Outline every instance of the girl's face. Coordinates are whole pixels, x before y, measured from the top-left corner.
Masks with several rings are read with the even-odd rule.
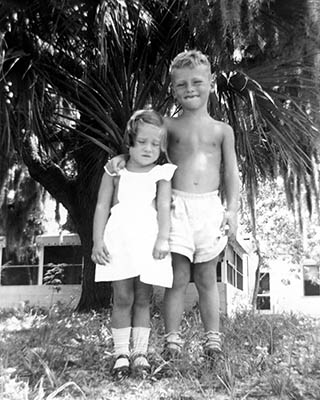
[[[146,167],[156,162],[160,155],[160,150],[161,138],[163,134],[163,129],[153,125],[143,122],[139,124],[137,134],[134,146],[130,147],[129,151],[130,157],[130,162],[131,166],[139,167]]]

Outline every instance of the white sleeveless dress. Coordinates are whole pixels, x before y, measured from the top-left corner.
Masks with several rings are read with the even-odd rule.
[[[147,172],[140,173],[128,171],[125,167],[120,173],[118,192],[118,203],[111,208],[111,213],[104,232],[104,239],[111,258],[110,263],[103,265],[96,264],[95,281],[115,281],[139,276],[141,281],[148,284],[166,287],[172,287],[173,275],[170,254],[162,260],[155,260],[152,255],[153,249],[158,232],[157,214],[155,205],[157,182],[161,180],[170,181],[177,167],[171,163],[157,166]]]

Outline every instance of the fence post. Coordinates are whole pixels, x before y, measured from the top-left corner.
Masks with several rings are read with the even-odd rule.
[[[2,258],[3,248],[6,247],[6,237],[4,236],[0,236],[0,287],[1,285],[2,266]]]
[[[39,258],[38,275],[38,285],[43,285],[43,278],[44,260],[44,246],[42,243],[38,245],[39,247]]]

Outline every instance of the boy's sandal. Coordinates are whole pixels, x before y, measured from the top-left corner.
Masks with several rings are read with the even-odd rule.
[[[163,357],[165,361],[170,361],[170,360],[179,358],[182,352],[183,346],[183,341],[181,338],[180,334],[176,332],[170,332],[170,333],[166,335],[165,339],[166,339],[163,352],[162,353],[162,357]]]
[[[125,379],[129,376],[130,372],[130,365],[129,356],[125,354],[120,354],[115,360],[111,373],[112,376],[115,381],[121,381]],[[119,366],[117,366],[117,361],[122,359],[127,361],[126,363]]]
[[[214,359],[223,358],[222,343],[222,338],[223,334],[219,332],[215,331],[210,331],[205,333],[205,341],[203,346],[204,354],[206,357],[210,359]]]
[[[134,353],[131,357],[131,371],[133,375],[143,377],[151,373],[151,367],[148,361],[147,357],[145,353]]]

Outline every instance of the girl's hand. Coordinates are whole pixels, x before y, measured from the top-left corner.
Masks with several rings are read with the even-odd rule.
[[[158,238],[157,239],[154,246],[153,253],[153,257],[160,260],[165,258],[168,254],[169,252],[169,244],[168,239]]]
[[[126,164],[126,159],[125,155],[117,155],[107,162],[106,166],[107,170],[110,175],[118,175],[120,170],[124,168]]]
[[[96,244],[94,244],[92,251],[91,258],[94,263],[102,265],[105,265],[110,262],[111,258],[107,248],[104,242],[103,241]]]

